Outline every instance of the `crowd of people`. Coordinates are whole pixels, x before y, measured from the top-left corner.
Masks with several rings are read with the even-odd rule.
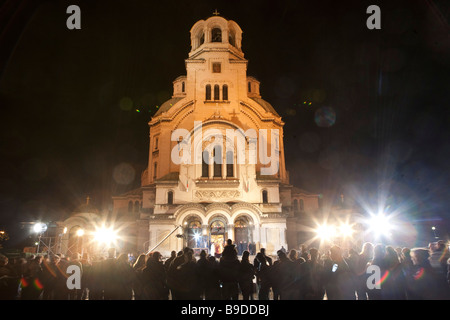
[[[275,257],[268,256],[263,248],[254,256],[246,249],[240,256],[236,245],[229,239],[219,259],[203,250],[197,258],[188,246],[179,252],[172,251],[171,256],[165,260],[157,250],[147,255],[141,254],[131,264],[126,253],[116,256],[116,249],[109,249],[107,257],[90,260],[87,255],[67,257],[61,255],[37,256],[27,259],[21,257],[10,262],[6,256],[0,256],[0,299],[47,300],[193,300],[324,300],[435,300],[450,299],[450,262],[449,249],[444,241],[433,243],[427,248],[397,248],[380,244],[365,243],[360,252],[351,249],[347,251],[335,245],[323,252],[304,246],[299,250],[281,248]],[[69,289],[67,285],[67,268],[71,265],[77,265],[81,271],[81,288]],[[374,277],[373,266],[379,270],[379,277]]]

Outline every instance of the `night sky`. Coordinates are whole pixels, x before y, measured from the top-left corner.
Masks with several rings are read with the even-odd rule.
[[[99,209],[111,209],[111,197],[138,187],[148,159],[148,122],[159,106],[172,95],[172,80],[186,72],[184,62],[190,50],[190,29],[198,20],[210,17],[216,8],[224,18],[236,21],[243,30],[242,50],[249,61],[247,74],[261,80],[261,96],[273,105],[285,123],[285,141],[286,162],[292,184],[312,192],[324,194],[329,199],[342,193],[357,205],[363,201],[376,206],[382,197],[390,208],[402,208],[404,214],[414,219],[449,219],[449,161],[450,157],[449,134],[450,68],[449,3],[444,1],[282,1],[3,1],[0,10],[0,105],[2,114],[0,152],[0,226],[11,229],[17,221],[60,219],[66,217],[89,196]],[[81,30],[68,30],[66,8],[73,3],[81,7]],[[381,30],[368,30],[366,8],[373,3],[381,7]]]

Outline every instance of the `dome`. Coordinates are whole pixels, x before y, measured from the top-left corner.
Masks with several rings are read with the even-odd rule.
[[[204,20],[198,20],[190,30],[191,36],[191,54],[205,47],[217,47],[228,46],[238,53],[242,54],[241,47],[242,35],[242,31],[238,24],[231,20],[226,20],[225,18],[218,16],[214,16]]]

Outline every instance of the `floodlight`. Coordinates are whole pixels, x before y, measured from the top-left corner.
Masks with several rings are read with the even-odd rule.
[[[347,223],[342,223],[339,227],[339,234],[343,237],[351,237],[353,235],[354,231],[352,225],[351,225]]]
[[[98,229],[94,232],[94,240],[100,243],[107,244],[109,244],[117,240],[117,232],[110,228],[103,227]]]
[[[368,222],[369,226],[369,230],[368,231],[372,233],[376,236],[387,236],[391,235],[391,231],[393,227],[390,217],[387,216],[383,214],[379,214],[377,215],[372,215]]]
[[[318,238],[319,237],[322,240],[329,240],[336,235],[336,229],[334,226],[323,224],[325,225],[319,225],[317,229],[315,230]]]
[[[43,223],[39,222],[37,223],[33,226],[33,231],[37,233],[41,233],[46,231],[47,229],[47,225]]]

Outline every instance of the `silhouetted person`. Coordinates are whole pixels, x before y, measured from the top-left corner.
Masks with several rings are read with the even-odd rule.
[[[171,256],[164,262],[164,266],[166,270],[166,273],[169,269],[170,265],[172,262],[177,256],[177,252],[173,250],[172,252],[171,250]]]
[[[250,255],[255,255],[256,253],[256,244],[254,242],[250,242],[248,245],[248,250],[250,253]]]
[[[296,298],[296,289],[294,285],[296,278],[295,267],[295,263],[287,257],[286,253],[282,249],[277,252],[279,259],[273,266],[272,271],[272,287],[274,290],[274,295],[279,292],[281,300],[292,300]]]
[[[89,300],[103,300],[103,285],[104,281],[103,276],[104,278],[103,269],[103,257],[95,257],[92,262],[86,279],[87,285],[89,292]]]
[[[387,270],[385,258],[386,258],[386,249],[385,245],[381,244],[378,244],[374,246],[374,250],[373,251],[374,253],[372,261],[371,260],[370,265],[378,266],[380,269],[380,275],[382,279],[384,277],[382,276],[387,276]],[[381,300],[384,287],[383,283],[380,283],[381,288],[379,289],[372,289],[368,290],[369,301],[370,300]]]
[[[117,274],[117,270],[116,251],[113,247],[108,250],[108,257],[102,261],[101,270],[102,285],[103,291],[103,296],[104,300],[115,300],[119,299],[119,293],[118,291],[120,287],[118,281]]]
[[[368,300],[368,295],[367,280],[369,276],[367,273],[367,268],[373,258],[373,251],[374,247],[372,243],[368,242],[363,244],[362,251],[359,253],[355,270],[355,283],[358,300]]]
[[[29,260],[28,266],[21,284],[22,288],[22,293],[21,298],[24,300],[37,300],[42,293],[43,288],[42,283],[44,282],[43,277],[43,262],[44,258],[41,256],[37,256]],[[41,285],[35,285],[39,283]]]
[[[5,256],[0,254],[0,300],[13,300],[17,297],[20,279],[17,274],[13,267],[9,263],[9,259]]]
[[[143,299],[156,300],[168,300],[169,292],[166,281],[166,271],[164,266],[161,260],[161,254],[156,251],[151,254],[148,258],[146,263],[146,267],[142,270],[143,292]]]
[[[206,284],[205,285],[205,300],[220,300],[221,298],[220,282],[219,269],[219,263],[215,257],[212,255],[208,257],[208,263],[205,275],[204,274]]]
[[[225,300],[238,300],[239,290],[238,284],[239,278],[239,273],[240,263],[237,257],[237,252],[234,245],[231,244],[231,240],[227,240],[227,245],[224,249],[222,256],[219,263],[219,274],[222,285],[222,298]]]
[[[308,253],[308,249],[306,245],[304,244],[303,243],[300,247],[300,257],[301,257],[306,261],[310,260],[309,259]]]
[[[196,262],[194,258],[194,251],[191,249],[184,253],[185,261],[178,267],[180,278],[184,280],[180,283],[182,284],[180,288],[179,294],[181,300],[200,300],[200,295],[199,282],[196,265]]]
[[[209,271],[209,262],[207,258],[207,255],[205,250],[201,250],[200,254],[200,258],[197,262],[196,265],[196,270],[200,295],[200,299],[205,298],[205,295],[208,278],[206,276]]]
[[[222,254],[222,258],[233,259],[237,259],[238,252],[235,245],[233,244],[231,239],[229,239],[228,238],[227,243],[223,250]]]
[[[140,254],[133,265],[133,270],[135,274],[133,286],[134,295],[134,299],[137,300],[142,300],[144,297],[144,286],[143,271],[146,267],[146,255],[144,254]]]
[[[129,262],[128,258],[128,254],[122,252],[117,259],[116,264],[116,269],[115,273],[117,278],[117,298],[120,300],[131,300],[133,293],[133,284],[135,281],[135,273]]]
[[[407,280],[409,299],[414,300],[446,300],[450,299],[449,294],[449,288],[447,284],[437,272],[432,267],[429,260],[430,255],[427,249],[418,248],[411,250],[411,257],[414,264],[412,276]]]
[[[182,288],[184,279],[183,279],[178,267],[185,262],[185,254],[192,249],[185,247],[182,251],[178,252],[177,256],[171,263],[167,272],[167,283],[171,293],[172,299],[176,300],[180,299],[180,292]]]
[[[80,261],[82,267],[81,284],[81,293],[79,297],[82,301],[88,299],[89,293],[88,287],[90,276],[91,269],[92,265],[90,257],[88,253],[84,253]]]
[[[401,267],[400,260],[396,251],[392,246],[386,246],[385,266],[388,273],[388,275],[383,282],[382,300],[402,300],[406,299],[406,295],[405,278]]]
[[[330,300],[355,300],[355,288],[353,279],[353,275],[347,263],[342,254],[341,248],[337,246],[330,247],[330,260],[325,267],[324,265],[325,270],[326,280],[325,285],[327,297]]]
[[[434,271],[437,275],[440,274],[445,278],[446,277],[447,269],[447,261],[450,257],[450,253],[446,245],[445,241],[441,240],[437,241],[439,242],[433,243],[433,244],[430,249],[430,264],[434,270]]]
[[[400,259],[401,269],[404,276],[405,282],[405,289],[406,299],[410,300],[409,299],[410,294],[409,293],[409,288],[407,284],[408,279],[411,277],[414,271],[414,266],[411,257],[410,253],[410,249],[405,247],[406,248],[402,248],[401,257]]]
[[[255,256],[255,261],[257,266],[256,270],[258,289],[258,300],[269,300],[269,296],[271,285],[271,266],[266,259],[266,258],[262,252],[260,252]]]
[[[303,265],[303,270],[304,274],[301,275],[299,289],[299,299],[312,300],[323,300],[325,292],[324,285],[324,268],[320,260],[319,251],[315,248],[311,248],[309,251],[310,260],[306,261]]]
[[[301,299],[304,295],[305,283],[305,267],[304,263],[306,262],[304,258],[298,256],[298,252],[294,249],[291,249],[288,257],[294,264],[294,272],[295,276],[294,287],[294,295],[291,299]]]
[[[67,265],[63,262],[62,262],[60,257],[56,255],[51,255],[48,260],[44,260],[43,265],[43,300],[68,300],[68,290],[66,282],[66,275]]]
[[[254,266],[250,263],[249,258],[249,251],[245,250],[243,252],[239,270],[239,286],[242,294],[243,300],[253,300],[254,289],[253,286],[253,280],[255,277],[255,271]]]

